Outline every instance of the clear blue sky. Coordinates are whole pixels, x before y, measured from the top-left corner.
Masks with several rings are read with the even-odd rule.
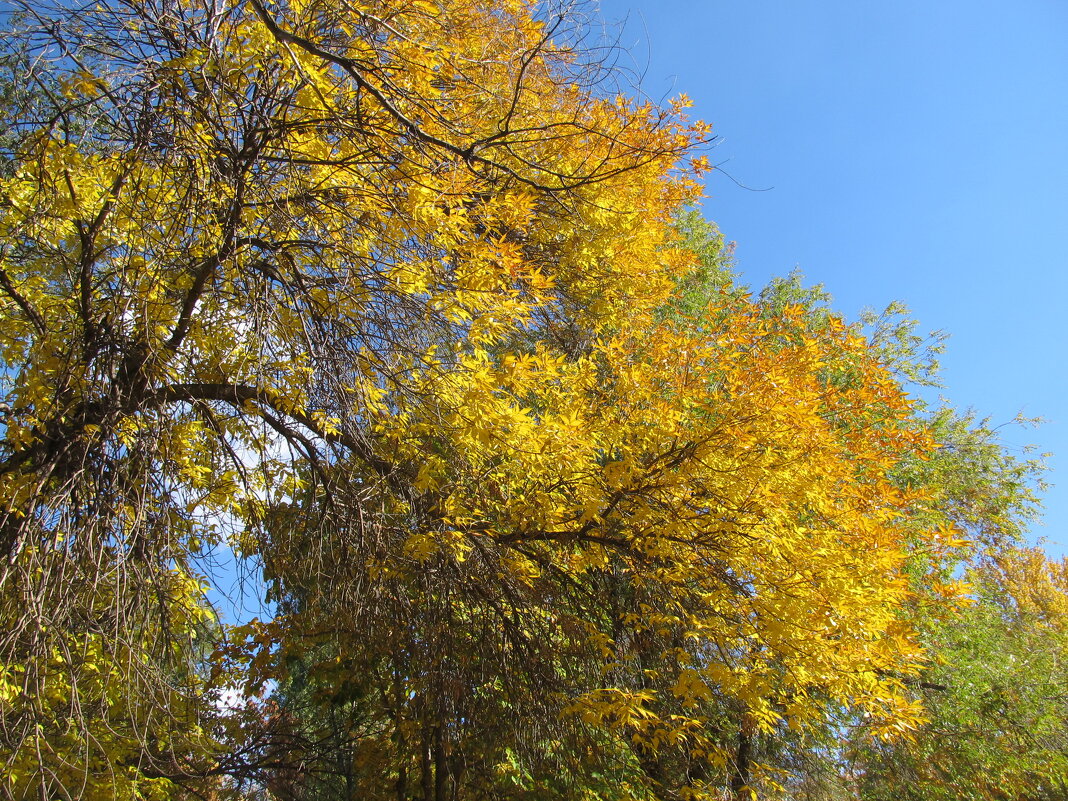
[[[710,175],[704,211],[736,245],[741,278],[755,288],[799,266],[809,283],[823,283],[846,318],[897,299],[909,304],[923,327],[952,334],[943,361],[946,399],[1004,424],[1021,412],[1048,420],[1039,430],[1005,430],[1005,441],[1014,446],[1029,442],[1053,453],[1045,525],[1034,530],[1058,556],[1068,547],[1068,269],[1068,4],[1062,0],[934,0],[875,3],[854,0],[600,0],[600,16],[628,49],[645,93],[657,101],[684,92],[694,100],[693,115],[710,123],[721,141],[708,155],[736,180],[763,192],[742,190],[723,175]]]

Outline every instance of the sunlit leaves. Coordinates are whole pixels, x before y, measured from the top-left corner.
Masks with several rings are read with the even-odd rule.
[[[1068,678],[1064,672],[1066,591],[1063,562],[1050,561],[1036,548],[1002,550],[997,559],[972,570],[973,601],[956,616],[930,625],[926,637],[934,660],[919,689],[927,709],[926,720],[909,740],[874,744],[859,738],[853,758],[864,768],[865,781],[859,786],[864,798],[956,799],[992,799],[1015,793],[1042,798],[1059,798],[1068,774],[1061,746],[1067,729],[1062,700]]]
[[[709,131],[683,118],[684,99],[663,108],[603,90],[601,67],[578,47],[567,17],[524,2],[202,4],[147,1],[83,10],[41,4],[14,32],[35,54],[36,106],[12,121],[20,137],[0,185],[0,348],[7,413],[0,450],[6,658],[29,665],[24,681],[48,685],[50,651],[90,624],[104,657],[68,664],[67,697],[95,675],[146,666],[145,698],[206,718],[223,681],[245,689],[243,712],[217,722],[219,740],[188,741],[180,720],[158,731],[139,717],[111,758],[136,764],[137,736],[190,752],[169,780],[215,791],[214,777],[307,791],[295,767],[313,763],[366,798],[424,796],[496,797],[499,781],[541,798],[597,793],[698,798],[747,783],[739,751],[783,726],[802,731],[833,708],[854,707],[889,734],[914,728],[918,713],[904,689],[923,659],[906,617],[914,588],[906,578],[907,557],[927,547],[933,563],[956,546],[919,513],[930,498],[899,477],[934,447],[892,372],[855,329],[793,301],[750,300],[711,269],[723,242],[687,248],[675,219],[698,196],[702,157],[685,162]],[[176,652],[150,653],[148,637],[211,628],[191,566],[218,544],[262,566],[275,616],[234,629],[213,656],[186,636]],[[49,769],[27,730],[5,729],[8,763]],[[158,601],[159,617],[141,629],[123,611],[135,588]],[[84,743],[112,724],[104,707],[71,728]],[[54,601],[55,615],[19,612],[23,588]],[[68,564],[93,591],[69,584]],[[169,665],[188,682],[167,685]]]

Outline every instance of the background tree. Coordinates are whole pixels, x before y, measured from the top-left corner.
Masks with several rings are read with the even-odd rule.
[[[1067,597],[1066,564],[1048,560],[1038,548],[1008,549],[972,572],[975,601],[959,615],[929,634],[934,661],[922,687],[929,718],[911,743],[865,742],[854,756],[860,793],[863,798],[968,799],[1058,799],[1068,797],[1068,763],[1063,745],[1068,727],[1063,708],[1068,680],[1064,670]]]

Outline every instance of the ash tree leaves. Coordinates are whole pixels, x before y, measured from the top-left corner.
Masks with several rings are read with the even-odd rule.
[[[88,623],[110,641],[94,667],[150,705],[169,684],[170,670],[144,636],[180,642],[168,602],[143,603],[141,591],[164,600],[173,570],[194,574],[199,554],[231,529],[230,547],[267,563],[280,599],[329,582],[320,564],[332,535],[346,536],[339,564],[355,572],[339,596],[358,610],[380,596],[399,556],[420,563],[439,553],[460,555],[480,510],[438,481],[476,486],[486,449],[529,434],[539,423],[524,396],[555,381],[577,331],[587,340],[620,323],[636,299],[647,309],[669,288],[670,218],[673,209],[697,193],[692,171],[675,165],[707,133],[674,111],[593,94],[596,69],[567,45],[566,18],[539,19],[522,2],[494,9],[465,3],[331,7],[321,4],[214,6],[161,2],[86,8],[28,4],[7,18],[17,83],[33,90],[10,124],[17,135],[3,189],[3,353],[7,414],[2,445],[5,661],[30,665],[6,719],[4,752],[11,765],[26,763],[12,792],[80,793],[33,743],[43,712],[33,704],[52,674],[48,654]],[[71,758],[91,786],[138,794],[141,780],[218,783],[220,773],[255,777],[258,763],[235,769],[224,744],[205,741],[185,763],[164,771],[147,759],[124,760],[99,732],[111,727],[107,705],[79,706],[74,697],[86,660],[72,659],[60,681],[73,712]],[[276,638],[254,636],[259,652],[225,660],[253,675],[212,677],[217,684],[277,681]],[[512,394],[497,390],[504,343],[529,343],[515,354]],[[200,686],[188,686],[191,713],[210,733],[215,713]],[[126,743],[136,753],[148,739],[180,741],[184,723],[151,736],[136,724]],[[527,556],[509,553],[500,565],[511,580],[534,570]],[[573,414],[541,426],[554,443],[570,437]],[[92,605],[80,597],[84,586],[116,588]],[[159,611],[155,619],[129,615],[128,603]],[[120,656],[128,647],[146,661],[143,670]],[[297,628],[283,633],[286,644],[302,642]]]
[[[5,18],[11,105],[0,189],[0,352],[5,411],[0,457],[1,756],[10,797],[530,798],[718,798],[775,786],[776,766],[760,745],[786,732],[815,737],[836,715],[862,715],[877,738],[908,736],[924,719],[911,687],[926,660],[913,614],[932,585],[953,599],[954,518],[930,513],[942,480],[922,472],[939,445],[899,381],[916,364],[906,335],[874,343],[784,283],[754,300],[733,283],[722,237],[685,210],[698,199],[709,128],[686,118],[684,99],[662,106],[618,94],[570,14],[524,1],[197,4],[172,0],[70,6],[26,0]],[[225,625],[206,602],[214,546],[263,566],[274,617]]]

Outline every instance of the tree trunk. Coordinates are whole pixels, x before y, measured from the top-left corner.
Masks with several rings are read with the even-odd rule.
[[[432,730],[430,726],[424,726],[423,733],[423,739],[421,753],[421,781],[423,801],[434,801],[434,784],[432,760]]]
[[[439,724],[434,730],[434,752],[435,790],[434,801],[446,801],[446,792],[448,776],[448,768],[446,758],[443,726]]]
[[[739,733],[734,772],[731,781],[731,796],[734,801],[742,801],[742,791],[747,788],[750,780],[751,750],[751,739],[742,729]]]

